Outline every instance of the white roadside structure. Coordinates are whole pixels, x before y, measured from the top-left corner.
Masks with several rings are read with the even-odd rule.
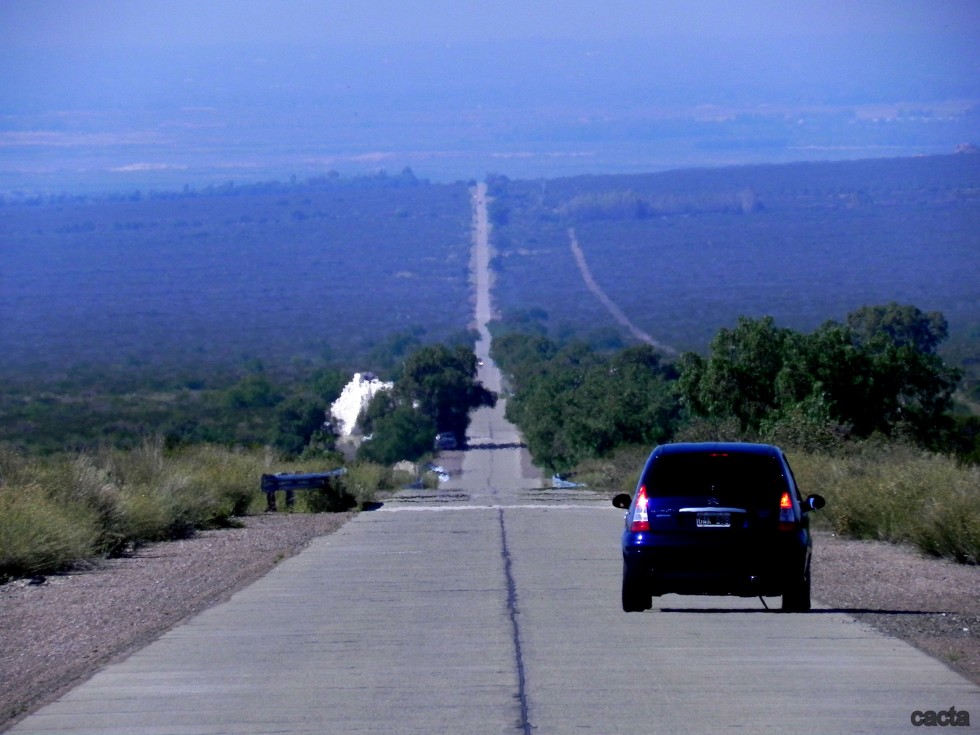
[[[338,433],[340,437],[350,437],[356,427],[358,418],[361,412],[378,392],[391,390],[394,382],[386,382],[379,379],[372,373],[355,373],[351,381],[347,384],[338,398],[330,407],[330,415],[334,419]]]

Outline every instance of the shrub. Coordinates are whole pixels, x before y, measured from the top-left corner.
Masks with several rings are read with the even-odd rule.
[[[330,512],[344,512],[357,506],[358,501],[348,490],[345,485],[344,478],[336,478],[329,481],[325,487],[302,492],[300,496],[305,502],[300,502],[299,507],[313,513]]]
[[[837,532],[851,537],[913,544],[925,552],[969,563],[980,563],[980,468],[960,465],[952,458],[905,446],[865,443],[856,451],[834,454],[795,454],[790,458],[804,494],[814,492],[826,496],[827,508],[821,512]]]
[[[17,576],[61,571],[100,555],[118,554],[142,543],[188,537],[198,529],[227,525],[234,516],[263,510],[266,501],[260,490],[261,475],[270,471],[317,472],[337,466],[324,467],[324,460],[304,461],[285,469],[274,450],[238,451],[203,445],[167,452],[161,440],[150,440],[129,451],[114,450],[28,461],[10,450],[0,449],[0,581]],[[392,487],[392,472],[379,465],[362,462],[322,491],[304,491],[297,494],[297,508],[315,512],[348,510],[372,502],[379,491]]]
[[[376,500],[380,492],[393,488],[393,472],[384,466],[368,462],[360,462],[348,468],[345,474],[337,478],[333,478],[325,488],[299,492],[295,509],[316,513],[321,512],[342,512],[358,507],[363,508]]]
[[[152,484],[128,486],[121,495],[122,518],[118,527],[123,544],[138,544],[146,542],[184,538],[192,535],[202,514],[201,504],[186,493],[187,482],[186,478],[173,474],[156,479]]]
[[[607,456],[586,460],[577,466],[574,475],[576,481],[585,483],[589,488],[601,492],[608,492],[610,496],[620,493],[632,493],[635,488],[640,472],[653,447],[645,445],[626,445],[618,448]]]
[[[373,463],[363,462],[351,466],[343,479],[343,484],[347,493],[354,498],[357,504],[362,507],[367,504],[375,501],[379,492],[392,489],[392,473],[387,467]]]
[[[77,513],[91,514],[97,522],[100,531],[96,547],[98,553],[116,553],[132,541],[127,531],[119,485],[114,479],[110,470],[89,455],[79,455],[72,458],[55,460],[41,468],[38,473],[38,482],[53,501],[62,503],[69,508],[75,508]]]
[[[675,433],[673,439],[677,442],[737,441],[757,441],[758,437],[751,432],[744,430],[737,419],[733,417],[718,418],[692,417],[682,424]]]
[[[264,472],[268,472],[277,459],[273,453],[259,454],[253,452],[235,451],[215,446],[202,445],[183,450],[175,456],[174,460],[189,476],[188,492],[201,497],[207,497],[211,505],[210,516],[206,522],[210,525],[223,525],[232,517],[260,511],[264,506],[264,499],[259,489],[259,479]]]
[[[4,445],[0,444],[0,488],[6,483],[16,483],[26,476],[29,470],[29,464],[23,456],[9,447]]]
[[[952,558],[962,563],[980,564],[980,488],[980,467],[972,466],[964,468],[955,465],[947,458],[943,457],[937,470],[946,484],[927,497],[913,530],[913,541],[923,550],[934,555]]]
[[[0,576],[0,582],[16,577],[59,571],[70,567],[91,556],[96,550],[100,533],[99,523],[95,515],[78,505],[67,504],[51,497],[40,486],[32,484],[20,485],[4,484],[0,489]]]

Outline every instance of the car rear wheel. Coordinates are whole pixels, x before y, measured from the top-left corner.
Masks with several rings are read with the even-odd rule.
[[[782,612],[808,612],[811,608],[811,582],[810,565],[808,560],[804,575],[802,580],[797,581],[784,591],[782,598]]]
[[[641,612],[652,608],[652,595],[646,582],[628,568],[624,561],[622,592],[622,605],[624,612]]]

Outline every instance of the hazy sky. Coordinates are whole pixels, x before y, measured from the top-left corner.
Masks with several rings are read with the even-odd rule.
[[[147,172],[173,171],[190,181],[231,171],[253,176],[275,176],[356,162],[381,160],[394,170],[408,163],[433,176],[475,175],[498,163],[526,162],[523,173],[555,174],[557,157],[575,164],[564,171],[640,169],[836,156],[901,155],[950,151],[959,143],[980,139],[980,0],[669,0],[0,0],[0,187],[33,187],[39,175],[56,185],[71,175],[126,174],[131,182]]]
[[[422,0],[418,2],[381,0],[5,0],[0,5],[0,43],[5,45],[64,46],[144,45],[162,47],[189,44],[279,42],[296,43],[372,44],[405,41],[448,44],[485,40],[552,38],[583,40],[673,35],[756,36],[825,33],[980,32],[980,3],[975,0],[831,0],[823,2],[752,0]]]

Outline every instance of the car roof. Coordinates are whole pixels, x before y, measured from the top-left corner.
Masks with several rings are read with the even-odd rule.
[[[709,453],[746,454],[779,457],[782,451],[774,445],[743,442],[685,442],[659,445],[654,451],[655,455],[660,456],[678,454]]]

